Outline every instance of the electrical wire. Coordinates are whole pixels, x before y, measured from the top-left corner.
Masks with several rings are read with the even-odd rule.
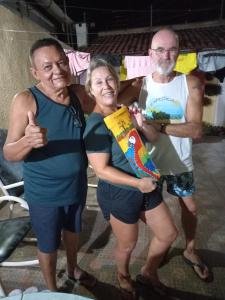
[[[155,8],[153,5],[151,10],[151,8],[139,9],[138,8],[132,9],[103,8],[99,8],[87,6],[83,6],[71,5],[66,4],[60,5],[55,2],[57,5],[63,9],[67,9],[72,8],[76,9],[87,10],[103,12],[113,12],[118,13],[116,12],[137,13],[149,13],[153,10],[154,11],[166,13],[169,12],[180,12],[178,13],[187,12],[194,12],[212,11],[217,9],[220,8],[220,4],[205,8],[198,8],[172,9],[168,9]],[[28,4],[36,6],[40,6],[37,2],[33,1],[24,1]],[[13,3],[16,1],[12,0],[8,0],[7,2],[11,2]]]

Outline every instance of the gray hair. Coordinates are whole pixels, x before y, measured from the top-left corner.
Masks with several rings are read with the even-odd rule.
[[[91,80],[92,72],[96,69],[100,67],[104,67],[107,68],[114,79],[116,83],[118,90],[120,86],[120,82],[119,77],[114,67],[109,62],[104,59],[100,57],[93,57],[87,70],[87,75],[85,85],[85,89],[86,91],[90,97],[93,97],[90,91],[91,89]]]

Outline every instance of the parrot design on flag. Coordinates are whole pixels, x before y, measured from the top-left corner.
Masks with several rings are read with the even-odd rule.
[[[144,157],[144,146],[140,137],[136,129],[132,129],[129,133],[128,144],[128,149],[126,153],[126,156],[131,166],[135,172],[140,178],[150,176],[157,180],[160,176],[158,171],[155,166],[152,160],[147,156]]]

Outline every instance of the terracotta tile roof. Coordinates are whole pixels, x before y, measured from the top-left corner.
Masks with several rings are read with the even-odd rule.
[[[114,35],[102,36],[97,38],[92,41],[88,47],[81,49],[85,52],[91,53],[91,55],[101,54],[124,55],[148,55],[148,47],[152,37],[153,32],[145,32],[143,33],[120,34]],[[220,26],[179,30],[175,31],[179,34],[180,40],[180,47],[181,51],[187,51],[189,52],[194,50],[197,51],[209,50],[218,49],[225,49],[225,25]]]

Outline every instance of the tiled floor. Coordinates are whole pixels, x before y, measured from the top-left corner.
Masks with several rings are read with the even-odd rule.
[[[175,198],[164,192],[165,200],[169,206],[174,217],[175,222],[180,232],[179,236],[171,248],[167,258],[167,263],[160,268],[159,274],[162,281],[170,287],[170,296],[163,299],[202,300],[225,300],[225,216],[225,182],[224,178],[225,164],[225,139],[212,137],[193,145],[193,153],[195,168],[195,175],[197,187],[196,198],[198,204],[199,218],[197,241],[199,252],[214,272],[214,282],[206,283],[198,279],[190,267],[182,261],[182,250],[184,242],[180,219],[180,209]],[[98,284],[94,289],[88,290],[80,286],[73,285],[71,281],[67,280],[65,268],[66,264],[64,249],[60,249],[57,270],[58,284],[69,292],[87,296],[94,299],[103,300],[116,300],[120,298],[115,272],[115,266],[113,256],[113,250],[115,241],[110,228],[104,220],[96,205],[95,190],[90,187],[88,198],[88,206],[90,210],[85,210],[84,217],[84,231],[82,235],[79,252],[79,262],[82,267],[93,274],[98,278]],[[33,285],[37,286],[40,290],[45,288],[39,267],[28,267],[26,268],[0,268],[0,276],[7,292],[15,288],[26,288]],[[144,225],[140,223],[139,239],[131,261],[131,273],[134,278],[138,273],[147,253],[148,244],[151,234]],[[140,295],[139,299],[152,300],[162,299],[149,290],[137,285]],[[35,255],[35,246],[29,247],[22,245],[15,256],[28,255]]]

